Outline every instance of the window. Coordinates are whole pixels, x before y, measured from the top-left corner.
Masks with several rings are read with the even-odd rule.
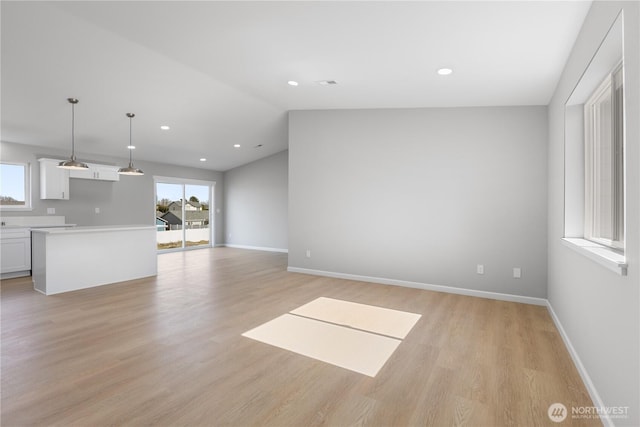
[[[624,59],[623,38],[623,13],[622,10],[612,23],[595,54],[588,63],[579,80],[565,103],[564,132],[564,234],[562,241],[564,245],[617,274],[626,275],[628,266],[625,251],[625,209],[625,173],[629,166],[624,164],[630,160],[625,157]]]
[[[584,235],[586,239],[614,248],[620,249],[624,248],[624,132],[624,112],[622,64],[619,64],[602,82],[584,104],[585,146],[585,190]]]
[[[20,163],[0,162],[0,208],[4,210],[31,210],[30,171],[30,165],[27,163]]]

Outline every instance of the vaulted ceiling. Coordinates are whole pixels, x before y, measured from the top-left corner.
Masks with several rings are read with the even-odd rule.
[[[76,107],[76,139],[78,152],[126,157],[129,133],[128,111],[135,113],[133,132],[136,158],[223,171],[287,149],[287,111],[299,109],[442,107],[548,104],[591,2],[587,1],[471,2],[265,1],[113,1],[23,2],[1,1],[1,141],[67,149],[70,144],[70,107],[65,98],[74,97],[81,100]],[[453,68],[453,74],[444,77],[435,72],[442,67]],[[335,80],[336,85],[320,85],[324,80]],[[286,84],[290,80],[298,81],[298,87]]]

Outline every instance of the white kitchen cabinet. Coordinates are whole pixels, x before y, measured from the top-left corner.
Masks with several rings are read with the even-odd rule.
[[[70,178],[83,179],[97,180],[108,181],[119,181],[118,166],[101,165],[97,164],[87,163],[90,168],[83,170],[70,170]]]
[[[12,228],[10,229],[2,229],[0,232],[0,273],[2,278],[26,276],[30,275],[31,265],[31,241],[30,230],[27,228]]]
[[[40,199],[52,199],[69,200],[69,170],[58,168],[60,160],[41,158],[43,159],[39,159],[40,165]]]
[[[119,172],[118,174],[119,167],[116,166],[98,165],[97,170],[97,175],[98,179],[102,180],[111,181],[119,181],[120,177]]]
[[[95,179],[95,173],[92,169],[88,168],[89,169],[75,170],[70,170],[69,172],[69,176],[70,178],[83,179]]]

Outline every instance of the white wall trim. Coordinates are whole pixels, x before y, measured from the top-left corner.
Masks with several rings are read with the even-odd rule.
[[[603,245],[581,238],[565,238],[560,239],[565,246],[590,259],[610,270],[622,276],[626,276],[628,265],[625,256],[618,253],[614,250]]]
[[[596,389],[588,373],[565,331],[550,302],[547,300],[546,306],[551,317],[564,342],[565,346],[569,352],[572,359],[592,400],[595,407],[604,408],[605,406]],[[615,427],[612,419],[604,415],[600,417],[600,419],[605,427]]]
[[[250,246],[246,245],[228,244],[221,244],[218,246],[223,246],[233,248],[243,249],[254,250],[266,251],[273,252],[288,253],[288,249],[278,248],[264,247]]]
[[[548,302],[546,299],[540,298],[516,295],[476,290],[447,286],[427,284],[401,280],[374,277],[332,272],[294,267],[288,267],[287,271],[292,272],[337,278],[383,284],[388,285],[401,286],[426,290],[456,294],[497,300],[514,302],[542,306],[547,306]]]

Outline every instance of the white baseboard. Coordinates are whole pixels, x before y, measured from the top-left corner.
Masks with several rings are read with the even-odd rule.
[[[565,331],[550,302],[547,299],[547,308],[554,323],[561,336],[568,351],[574,363],[592,400],[595,407],[604,408],[605,406],[596,389],[588,373]],[[614,427],[614,424],[611,418],[604,416],[600,418],[605,427]]]
[[[407,287],[420,289],[441,292],[470,296],[535,305],[543,306],[547,306],[548,303],[546,299],[540,298],[476,290],[446,286],[391,279],[340,273],[294,267],[288,267],[287,271],[299,273],[360,281],[390,285]]]
[[[6,273],[2,273],[0,276],[0,280],[15,278],[22,277],[27,277],[31,275],[30,269],[25,271],[11,272]]]
[[[244,249],[253,250],[266,251],[273,252],[288,253],[288,249],[278,248],[265,247],[249,246],[245,245],[227,244],[222,244],[219,246],[223,246],[233,248]]]

